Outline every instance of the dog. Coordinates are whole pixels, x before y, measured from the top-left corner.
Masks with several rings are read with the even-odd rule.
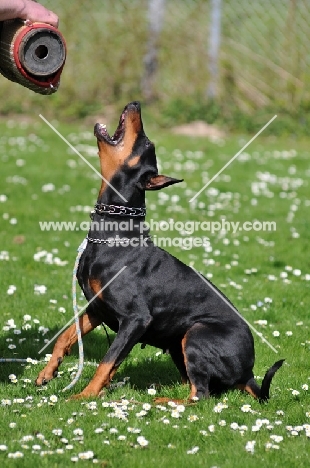
[[[235,388],[246,391],[261,402],[269,399],[269,391],[272,378],[285,360],[279,360],[267,371],[260,387],[256,382],[253,375],[254,357],[254,341],[249,327],[221,292],[207,280],[167,252],[154,245],[148,231],[141,232],[141,225],[145,218],[145,191],[157,190],[182,181],[158,173],[155,147],[144,132],[139,102],[131,102],[123,109],[117,129],[111,137],[104,125],[96,124],[94,131],[98,144],[102,181],[97,203],[91,215],[92,221],[87,238],[87,245],[81,257],[77,273],[78,282],[89,304],[79,321],[82,337],[103,322],[117,334],[103,359],[98,366],[94,376],[85,389],[73,398],[85,398],[98,396],[104,388],[108,386],[119,366],[137,343],[154,346],[168,352],[180,373],[182,381],[190,384],[189,400],[201,399]],[[77,339],[76,327],[74,323],[57,339],[50,361],[37,377],[36,384],[43,385],[56,376],[59,366]],[[98,228],[108,222],[111,229]],[[124,235],[124,229],[130,220],[131,226]]]

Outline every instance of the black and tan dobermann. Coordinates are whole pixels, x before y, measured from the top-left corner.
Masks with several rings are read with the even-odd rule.
[[[277,361],[267,372],[260,387],[255,381],[253,373],[254,357],[254,346],[252,334],[247,324],[233,309],[225,296],[206,280],[199,277],[195,271],[165,251],[154,245],[147,232],[140,234],[145,215],[145,190],[157,190],[182,181],[158,174],[154,144],[145,135],[141,118],[141,111],[139,102],[132,102],[125,107],[115,134],[111,138],[102,124],[96,124],[95,129],[103,179],[97,203],[94,210],[86,248],[80,260],[77,277],[86,298],[90,303],[79,321],[83,336],[103,322],[118,334],[98,367],[92,380],[77,397],[96,397],[104,387],[108,386],[117,369],[137,343],[147,344],[169,352],[182,377],[182,381],[189,381],[191,388],[190,399],[201,398],[233,388],[245,390],[261,401],[268,399],[271,380],[284,361]],[[37,385],[45,384],[57,374],[57,369],[77,339],[75,325],[71,325],[57,340],[50,361],[40,373],[36,381]],[[125,265],[126,267],[114,281],[109,282]],[[130,223],[131,229],[123,230]]]

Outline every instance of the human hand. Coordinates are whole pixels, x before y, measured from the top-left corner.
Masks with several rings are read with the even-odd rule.
[[[31,0],[0,0],[0,22],[3,21],[19,18],[23,20],[29,20],[31,24],[33,22],[38,22],[47,23],[57,28],[59,21],[58,16],[53,12],[49,10],[39,3],[35,1]]]
[[[39,3],[31,0],[24,0],[24,7],[21,13],[20,18],[25,20],[27,19],[31,22],[40,22],[47,23],[57,28],[59,23],[58,16],[53,12],[47,9]]]

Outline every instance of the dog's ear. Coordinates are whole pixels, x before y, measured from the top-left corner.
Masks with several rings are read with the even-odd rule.
[[[181,180],[173,178],[163,175],[158,175],[150,178],[146,183],[144,187],[144,190],[159,190],[170,185],[184,181],[182,180],[184,179]]]

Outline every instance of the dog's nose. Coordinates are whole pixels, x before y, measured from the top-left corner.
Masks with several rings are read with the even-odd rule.
[[[140,111],[141,110],[141,106],[139,101],[134,101],[132,102],[127,105],[127,109],[133,108],[137,111]]]

